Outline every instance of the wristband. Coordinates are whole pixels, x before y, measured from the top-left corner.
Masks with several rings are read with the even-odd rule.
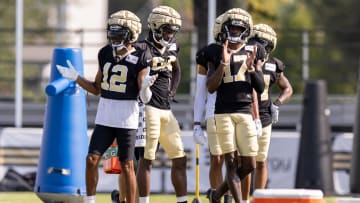
[[[279,99],[276,99],[274,103],[273,104],[277,106],[280,106],[282,104]]]

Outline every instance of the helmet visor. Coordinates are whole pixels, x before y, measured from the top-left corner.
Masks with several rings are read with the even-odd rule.
[[[117,25],[110,25],[108,31],[108,37],[111,42],[111,43],[116,44],[123,43],[130,40],[130,30],[126,27],[121,26]]]
[[[243,21],[237,20],[230,20],[229,22],[225,24],[225,29],[227,33],[227,37],[229,41],[234,43],[243,42],[248,36],[249,30],[248,32],[248,27]]]
[[[174,38],[180,27],[176,25],[167,24],[163,24],[165,25],[160,26],[158,30],[154,33],[154,40],[158,43],[159,43],[163,46],[167,46],[173,38]]]
[[[160,31],[164,33],[175,34],[179,31],[180,27],[176,25],[166,24],[164,26],[163,24],[160,28]]]
[[[270,53],[273,49],[274,48],[273,43],[267,40],[260,38],[256,38],[255,40],[262,45],[265,49],[267,53]]]

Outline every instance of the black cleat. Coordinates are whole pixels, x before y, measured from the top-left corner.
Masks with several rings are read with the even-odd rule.
[[[214,189],[210,189],[206,192],[206,196],[209,200],[209,203],[221,203],[220,200],[218,200],[214,199],[214,197],[216,190]]]
[[[111,193],[111,197],[112,203],[121,203],[119,199],[119,191],[117,190],[113,190]]]
[[[227,194],[225,194],[224,197],[224,203],[232,203],[232,196]]]

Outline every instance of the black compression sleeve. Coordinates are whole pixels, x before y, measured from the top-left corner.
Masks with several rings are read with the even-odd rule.
[[[253,87],[256,91],[256,92],[260,94],[264,91],[265,85],[263,77],[263,73],[260,71],[253,71],[255,72],[250,72],[251,83]]]

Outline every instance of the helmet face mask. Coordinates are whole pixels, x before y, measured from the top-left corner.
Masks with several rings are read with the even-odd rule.
[[[108,28],[107,35],[109,42],[113,49],[113,55],[116,61],[118,62],[123,59],[126,55],[122,54],[123,53],[127,54],[128,50],[126,46],[126,45],[130,43],[131,35],[129,28],[118,25],[109,25]]]
[[[169,24],[166,24],[162,25],[159,29],[160,31],[164,33],[164,32],[167,33],[174,34],[174,35],[179,31],[180,27],[176,25]]]
[[[141,23],[139,18],[133,13],[129,11],[125,10],[120,10],[120,11],[113,13],[108,20],[107,32],[107,36],[109,43],[113,49],[113,55],[116,61],[120,61],[129,54],[128,45],[137,41],[138,37],[141,32]]]
[[[267,53],[269,53],[273,51],[274,47],[273,43],[267,40],[262,38],[257,37],[255,38],[254,39],[254,40],[262,45],[265,49]]]
[[[152,34],[152,38],[154,42],[162,46],[163,47],[167,47],[169,44],[171,40],[176,34],[179,30],[181,26],[181,20],[180,15],[177,11],[170,7],[166,6],[159,6],[155,8],[154,8],[150,14],[149,13],[148,21],[148,25]]]
[[[170,41],[173,39],[180,28],[180,27],[176,25],[165,24],[161,26],[160,27],[160,28],[156,30],[155,29],[154,35],[153,37],[155,41],[159,44],[160,44],[164,47],[169,45]]]
[[[231,20],[223,26],[226,33],[228,41],[232,43],[237,43],[246,41],[246,39],[249,35],[249,30],[245,23],[239,20]]]
[[[107,36],[110,42],[114,47],[115,44],[115,46],[119,44],[124,44],[129,43],[131,38],[131,34],[130,30],[126,27],[125,27],[118,25],[110,25],[107,32]]]
[[[222,18],[222,24],[221,31],[228,41],[235,44],[240,43],[245,43],[250,35],[252,31],[252,26],[253,24],[251,15],[246,11],[240,8],[234,8],[225,12]]]

